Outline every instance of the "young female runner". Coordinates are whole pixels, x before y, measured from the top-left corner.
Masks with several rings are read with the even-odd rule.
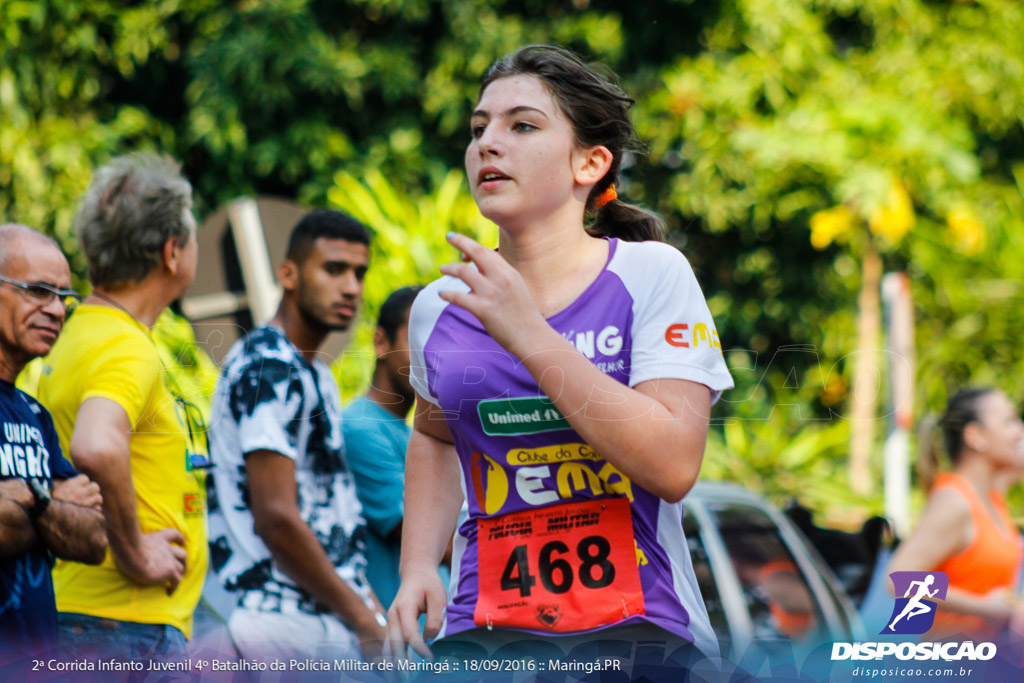
[[[940,571],[948,575],[949,587],[945,600],[939,602],[933,626],[925,637],[935,639],[964,634],[975,637],[994,637],[1013,615],[1022,560],[1022,541],[1010,517],[1003,492],[1007,487],[1006,476],[1019,474],[1024,463],[1024,425],[1006,395],[994,389],[965,389],[953,396],[939,425],[954,469],[935,478],[927,505],[914,532],[894,552],[888,571]],[[937,458],[931,433],[922,438],[924,449],[921,460],[934,468]]]
[[[682,499],[694,484],[701,465],[711,404],[732,385],[712,318],[687,259],[662,241],[658,218],[617,199],[613,183],[635,135],[626,111],[633,101],[566,50],[531,45],[505,57],[488,70],[470,125],[471,138],[465,157],[468,179],[481,213],[500,227],[499,250],[493,251],[460,234],[448,238],[470,261],[441,267],[444,276],[427,287],[416,300],[409,320],[413,383],[418,395],[414,432],[409,446],[400,589],[389,615],[388,636],[397,653],[408,644],[423,655],[429,653],[416,621],[426,612],[425,635],[459,635],[476,642],[540,634],[551,639],[595,633],[631,637],[643,633],[695,644],[707,654],[718,650],[695,579],[682,529]],[[436,570],[456,522],[464,494],[470,515],[456,532],[449,604]]]

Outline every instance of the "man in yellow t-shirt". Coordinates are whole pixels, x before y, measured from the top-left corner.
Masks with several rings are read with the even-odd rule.
[[[150,329],[163,309],[186,291],[194,278],[197,256],[190,187],[170,161],[159,157],[120,157],[97,171],[76,215],[76,226],[94,289],[70,319],[46,361],[38,386],[39,399],[52,413],[64,453],[101,487],[110,548],[99,567],[60,561],[53,571],[61,637],[66,657],[115,655],[122,658],[174,660],[183,657],[207,565],[204,476],[194,465],[206,463],[194,408],[169,390]]]

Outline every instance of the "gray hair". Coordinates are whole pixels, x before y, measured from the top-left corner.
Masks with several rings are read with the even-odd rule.
[[[191,207],[192,187],[180,172],[180,165],[165,155],[141,154],[118,157],[96,171],[75,215],[75,228],[88,263],[90,281],[96,286],[117,287],[141,281],[161,264],[161,252],[168,239],[176,238],[183,243],[190,237],[183,213]]]

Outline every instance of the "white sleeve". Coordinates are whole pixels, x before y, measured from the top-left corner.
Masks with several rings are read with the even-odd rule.
[[[430,352],[426,347],[437,322],[448,303],[439,297],[439,292],[448,289],[458,289],[461,281],[448,277],[444,277],[431,283],[419,292],[410,310],[408,328],[408,340],[410,352],[410,383],[417,393],[426,400],[439,406],[439,400],[432,387],[435,353]]]
[[[633,318],[631,331],[630,386],[649,380],[663,378],[682,379],[705,384],[711,391],[713,404],[722,392],[733,387],[733,381],[725,362],[718,333],[704,297],[689,262],[677,249],[666,244],[654,242],[620,243],[610,268],[619,275],[632,298]]]

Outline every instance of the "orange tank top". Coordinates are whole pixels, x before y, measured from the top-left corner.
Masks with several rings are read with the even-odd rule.
[[[1015,589],[1020,573],[1024,543],[1012,522],[1004,496],[994,491],[989,494],[989,499],[999,521],[997,522],[969,482],[958,474],[944,473],[938,477],[932,490],[953,489],[968,503],[972,520],[973,534],[971,542],[965,549],[949,558],[935,569],[948,574],[950,586],[978,595],[983,595],[997,588]],[[933,627],[927,634],[927,638],[936,639],[960,634],[983,635],[996,635],[990,623],[978,617],[944,611],[940,602]]]

